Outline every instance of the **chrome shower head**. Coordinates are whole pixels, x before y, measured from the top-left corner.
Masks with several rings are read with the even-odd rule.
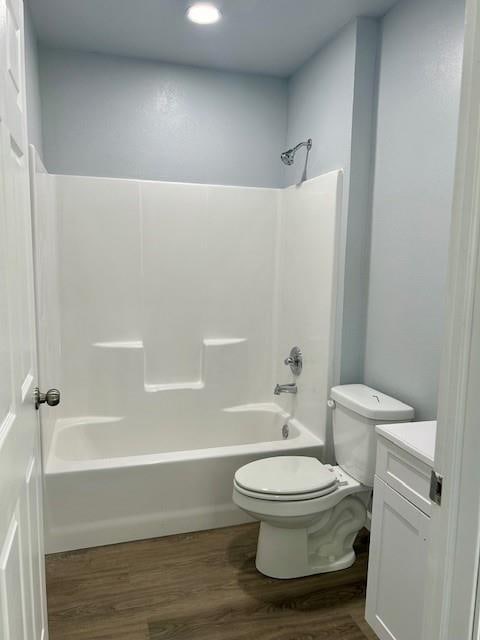
[[[291,150],[286,151],[281,154],[281,159],[284,164],[289,166],[293,165],[294,161],[294,157],[295,153],[293,149],[289,149]]]
[[[281,160],[285,165],[290,166],[294,164],[294,160],[296,152],[302,147],[305,146],[307,147],[307,152],[309,152],[312,147],[312,139],[308,139],[307,141],[302,142],[298,144],[293,148],[286,151],[281,154]]]

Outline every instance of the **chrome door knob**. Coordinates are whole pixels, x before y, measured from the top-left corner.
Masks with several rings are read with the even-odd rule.
[[[57,406],[60,402],[61,395],[59,390],[54,388],[49,390],[45,393],[41,393],[38,387],[34,391],[34,396],[35,408],[38,410],[41,404],[45,403],[51,406]]]

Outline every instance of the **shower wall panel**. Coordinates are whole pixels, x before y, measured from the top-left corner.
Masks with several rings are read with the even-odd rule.
[[[122,389],[122,377],[128,376],[127,368],[132,368],[128,361],[119,360],[113,364],[104,360],[116,356],[97,345],[126,344],[141,340],[142,311],[141,298],[141,231],[139,221],[139,188],[135,181],[63,176],[57,178],[57,193],[59,228],[60,284],[62,327],[61,341],[63,357],[64,385],[62,416],[103,415],[106,406],[121,408],[129,394],[140,381],[131,380],[132,386]]]
[[[340,325],[336,317],[337,276],[339,271],[337,246],[339,241],[342,173],[335,171],[307,181],[300,187],[295,186],[284,189],[281,204],[281,227],[279,273],[279,293],[277,371],[277,378],[283,382],[294,379],[283,362],[293,345],[298,345],[303,352],[304,366],[301,375],[296,379],[298,390],[294,412],[295,417],[318,436],[325,439],[327,452],[331,439],[325,437],[330,417],[327,404],[330,387],[338,381],[338,360],[336,363],[335,327]],[[282,399],[282,405],[288,406],[289,399]]]

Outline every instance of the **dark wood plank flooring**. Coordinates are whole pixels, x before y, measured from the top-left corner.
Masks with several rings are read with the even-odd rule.
[[[47,583],[49,614],[50,640],[366,640],[375,640],[375,636],[363,620],[367,559],[366,537],[361,533],[357,544],[358,560],[349,570],[290,581],[279,581],[267,578],[257,572],[254,563],[258,525],[242,526],[51,555],[47,557]]]

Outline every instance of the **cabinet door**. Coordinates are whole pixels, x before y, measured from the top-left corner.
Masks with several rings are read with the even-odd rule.
[[[429,518],[376,476],[375,480],[366,607],[366,619],[381,640],[420,640],[422,631],[423,608],[429,529]]]

